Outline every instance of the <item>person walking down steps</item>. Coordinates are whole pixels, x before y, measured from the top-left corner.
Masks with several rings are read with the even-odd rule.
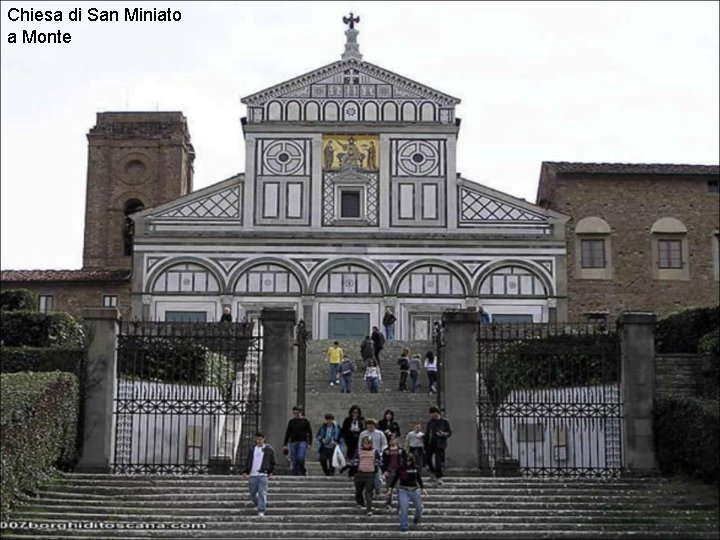
[[[418,386],[418,376],[421,366],[421,359],[419,354],[413,354],[409,361],[409,374],[411,383],[410,388],[410,393],[416,393]]]
[[[425,358],[424,364],[427,374],[428,381],[430,389],[430,393],[436,393],[438,388],[438,369],[437,360],[433,351],[427,351]]]
[[[303,407],[296,405],[293,409],[293,418],[289,420],[286,430],[283,445],[283,452],[290,457],[292,468],[292,475],[297,476],[307,476],[305,464],[307,450],[312,444],[313,433],[312,428],[308,419],[304,417],[304,411]]]
[[[275,463],[275,457],[273,448],[265,443],[265,435],[261,432],[255,433],[256,445],[249,450],[245,463],[244,476],[249,478],[249,486],[250,498],[252,502],[257,508],[259,517],[264,517],[267,505],[268,479],[274,473]]]
[[[427,496],[427,492],[424,488],[423,482],[421,476],[421,469],[416,464],[414,455],[410,454],[387,487],[390,494],[392,489],[399,481],[398,497],[400,520],[400,531],[405,533],[408,529],[409,502],[412,501],[415,509],[413,523],[417,526],[420,522],[423,510],[422,496]]]
[[[327,476],[334,476],[335,470],[332,462],[335,447],[341,444],[341,432],[340,427],[335,421],[334,415],[328,412],[325,416],[325,423],[320,426],[316,438],[318,442],[318,449],[319,459],[323,473]]]
[[[332,386],[339,383],[339,374],[340,366],[344,353],[338,341],[334,341],[333,345],[327,349],[327,357],[329,368],[329,379],[330,377],[329,385]]]
[[[340,393],[351,393],[352,378],[352,374],[354,370],[354,366],[347,356],[344,356],[342,361],[340,365]]]
[[[398,358],[397,363],[399,367],[400,371],[400,375],[398,391],[402,392],[407,392],[407,381],[409,373],[410,361],[409,354],[410,356],[410,350],[407,348],[403,348],[400,358]]]
[[[374,358],[372,358],[368,361],[368,365],[366,369],[364,378],[366,382],[368,389],[370,393],[378,393],[380,385],[382,381],[381,373],[379,366]]]
[[[363,363],[362,367],[365,368],[368,364],[370,359],[374,359],[375,355],[374,348],[374,344],[372,339],[370,335],[367,335],[361,345],[360,353]]]
[[[377,327],[372,327],[371,339],[373,343],[374,356],[378,366],[380,366],[380,354],[384,347],[385,342],[385,338],[382,334]]]

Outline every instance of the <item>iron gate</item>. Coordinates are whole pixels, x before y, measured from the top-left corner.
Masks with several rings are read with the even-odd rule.
[[[622,466],[622,443],[621,438],[623,415],[620,386],[621,367],[618,335],[606,327],[597,325],[494,323],[478,325],[479,365],[478,374],[480,461],[484,473],[495,476],[520,475],[534,477],[560,476],[609,478],[619,476]]]
[[[116,427],[114,472],[130,474],[221,474],[240,473],[243,466],[243,457],[254,443],[254,433],[259,429],[260,409],[260,389],[259,370],[262,353],[261,329],[254,330],[253,323],[216,323],[124,322],[118,338],[117,387],[114,410]]]

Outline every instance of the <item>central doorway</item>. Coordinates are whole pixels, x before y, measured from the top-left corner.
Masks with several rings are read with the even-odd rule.
[[[362,339],[370,333],[370,314],[366,313],[346,313],[330,312],[328,315],[328,339]]]

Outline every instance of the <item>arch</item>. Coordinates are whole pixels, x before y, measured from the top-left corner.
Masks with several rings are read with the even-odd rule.
[[[382,121],[397,121],[398,112],[397,105],[392,102],[387,102],[383,104],[382,111]]]
[[[285,117],[287,121],[301,121],[301,106],[299,102],[295,101],[289,101],[286,106],[286,113]]]
[[[318,286],[322,278],[335,268],[343,266],[351,266],[363,268],[372,276],[376,278],[380,288],[379,294],[385,295],[390,289],[388,281],[380,268],[373,264],[365,260],[351,257],[343,257],[345,258],[336,259],[323,263],[314,271],[309,284],[309,292],[312,294],[317,294]]]
[[[142,203],[144,208],[148,209],[150,206],[148,202],[148,194],[135,189],[131,189],[114,195],[109,206],[110,209],[118,209],[123,211],[125,210],[125,206],[130,200],[135,199]]]
[[[587,217],[580,220],[575,227],[575,234],[611,234],[611,228],[607,222],[602,218],[592,216],[594,217]]]
[[[299,287],[299,292],[288,292],[287,295],[298,294],[296,295],[306,294],[308,289],[306,280],[302,269],[290,261],[273,257],[258,257],[243,263],[237,268],[233,272],[228,280],[228,287],[230,294],[234,294],[243,275],[255,268],[259,266],[268,265],[276,266],[284,269],[297,280]]]
[[[323,113],[323,121],[335,121],[339,120],[339,109],[337,103],[333,102],[328,102],[324,104]]]
[[[363,108],[363,121],[378,121],[378,105],[374,102],[366,102]]]
[[[222,294],[226,292],[226,288],[222,273],[218,268],[214,267],[210,261],[196,257],[179,257],[163,262],[151,271],[146,282],[145,291],[149,293],[166,292],[172,292],[192,294],[207,293]],[[185,284],[178,281],[177,291],[175,285],[175,277],[168,279],[170,273],[184,273],[193,274],[190,285],[190,290],[184,289]],[[206,271],[209,277],[204,280],[198,275]],[[166,275],[166,280],[162,285],[158,281]],[[184,265],[187,268],[179,268]],[[178,279],[182,277],[177,275]],[[159,288],[165,290],[157,290]]]
[[[268,121],[277,121],[282,120],[282,104],[277,101],[271,101],[267,106],[267,117]]]
[[[651,233],[656,234],[683,234],[687,233],[687,228],[683,223],[675,218],[669,217],[663,217],[654,222],[651,228]]]
[[[414,122],[417,120],[416,113],[416,105],[412,102],[404,102],[402,106],[402,120],[405,121]]]
[[[553,296],[555,288],[553,281],[547,270],[531,261],[508,259],[497,261],[482,267],[475,281],[474,294],[481,297],[492,296],[498,296],[498,294],[488,293],[483,287],[488,279],[497,274],[504,275],[498,271],[506,269],[518,269],[525,272],[511,272],[505,275],[524,276],[530,276],[533,280],[530,285],[532,293],[538,290],[538,285],[542,287],[542,294],[522,294],[521,291],[528,287],[527,279],[517,277],[517,294],[513,293],[505,296]]]
[[[456,293],[451,278],[450,285],[450,292],[447,296],[467,296],[471,289],[470,282],[460,267],[451,262],[438,259],[424,259],[407,264],[399,270],[393,281],[391,289],[391,294],[399,296],[410,294],[422,294],[413,292],[412,282],[408,284],[407,292],[401,292],[404,280],[412,274],[424,268],[435,269],[435,271],[424,273],[418,273],[418,275],[443,275],[436,269],[441,269],[457,281],[455,282],[460,285],[462,290]],[[423,288],[427,288],[427,278],[423,278]],[[437,286],[434,290],[440,290],[441,286]],[[438,284],[442,286],[441,280],[437,280]]]
[[[320,118],[320,108],[318,102],[308,102],[305,106],[305,121],[318,121]]]
[[[431,122],[435,121],[436,114],[435,109],[435,105],[431,102],[423,102],[420,108],[420,120],[424,122]]]

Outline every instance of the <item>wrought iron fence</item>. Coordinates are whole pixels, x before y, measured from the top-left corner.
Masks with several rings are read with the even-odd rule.
[[[210,323],[124,322],[118,339],[117,390],[115,401],[116,429],[116,447],[114,469],[116,473],[167,474],[239,473],[243,466],[243,458],[254,443],[254,434],[259,427],[260,411],[260,364],[262,356],[262,332],[251,323]]]
[[[585,324],[505,324],[478,324],[478,405],[481,457],[481,468],[491,475],[520,474],[527,476],[615,477],[619,475],[622,466],[621,433],[623,414],[620,390],[620,356],[618,335],[606,326]]]

